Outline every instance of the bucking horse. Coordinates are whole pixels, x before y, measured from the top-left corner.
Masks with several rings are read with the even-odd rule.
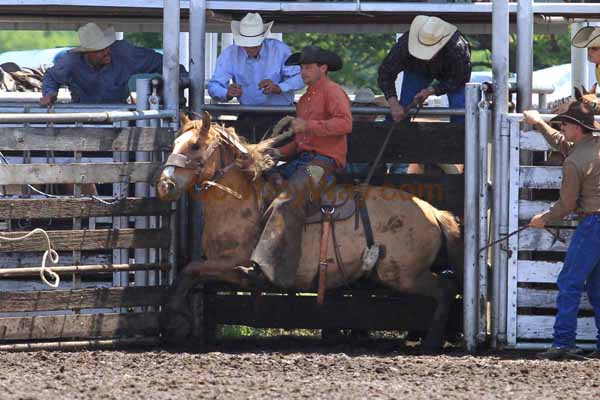
[[[211,122],[210,114],[204,113],[202,120],[190,120],[184,116],[170,156],[156,184],[158,196],[165,201],[174,201],[195,186],[201,202],[204,227],[201,242],[205,259],[187,264],[173,284],[169,297],[163,309],[162,325],[163,333],[168,341],[179,342],[191,338],[192,326],[188,296],[191,289],[199,283],[220,282],[246,287],[253,286],[247,275],[240,272],[240,266],[247,265],[261,234],[266,210],[276,191],[275,184],[264,177],[264,172],[275,165],[271,150],[283,139],[284,135],[276,136],[254,145],[247,144],[233,130]],[[335,221],[336,242],[329,241],[327,253],[341,259],[339,263],[331,263],[327,270],[326,290],[330,290],[363,278],[402,293],[432,297],[437,303],[422,348],[425,352],[440,350],[451,303],[462,283],[463,245],[461,229],[458,219],[449,212],[440,210],[411,194],[392,187],[368,187],[359,189],[367,207],[374,238],[380,247],[379,259],[371,271],[365,271],[363,258],[364,230],[355,228],[355,217]],[[302,252],[293,290],[315,291],[319,273],[321,233],[321,218],[315,218],[311,224],[310,217],[301,236]],[[442,254],[456,269],[455,280],[432,272],[431,267]],[[339,185],[336,193],[356,193],[356,187]]]

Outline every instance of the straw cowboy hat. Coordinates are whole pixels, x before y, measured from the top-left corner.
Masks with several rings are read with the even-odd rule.
[[[586,129],[593,131],[600,131],[600,125],[594,119],[594,110],[588,105],[579,101],[573,101],[570,105],[567,111],[552,118],[550,122],[556,122],[563,121],[577,124]]]
[[[600,28],[588,26],[580,29],[575,35],[572,40],[572,45],[577,48],[600,47]]]
[[[88,52],[92,52],[102,50],[112,45],[116,40],[116,35],[113,27],[109,26],[104,29],[93,23],[89,23],[78,29],[78,31],[80,42],[80,46],[69,50],[72,52],[79,52],[83,53]]]
[[[274,21],[264,24],[261,16],[257,13],[249,13],[240,21],[231,21],[231,29],[235,44],[244,47],[255,47],[261,45],[265,38],[267,38],[270,33]]]
[[[328,71],[337,71],[341,69],[343,65],[341,58],[336,53],[320,48],[321,47],[311,45],[303,48],[301,52],[296,52],[289,56],[285,63],[285,66],[307,64],[324,64],[328,65]]]
[[[457,30],[457,27],[444,21],[440,18],[421,15],[414,18],[409,31],[409,40],[408,44],[410,54],[415,57],[422,60],[430,60],[443,48]]]
[[[384,96],[375,96],[374,92],[369,88],[360,88],[355,91],[353,103],[358,104],[370,104],[382,107],[386,107],[389,106]]]

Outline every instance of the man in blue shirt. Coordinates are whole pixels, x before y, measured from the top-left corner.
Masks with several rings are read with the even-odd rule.
[[[270,33],[273,22],[265,24],[258,13],[249,13],[240,21],[231,21],[231,28],[235,43],[223,50],[218,59],[214,74],[208,85],[208,93],[215,100],[225,102],[235,98],[243,105],[256,106],[292,106],[294,101],[294,91],[304,87],[299,66],[286,66],[285,62],[292,53],[290,47],[278,40],[267,38]],[[269,114],[240,114],[235,128],[238,132],[254,142],[258,139],[285,114],[279,113]]]
[[[59,87],[65,85],[69,88],[73,102],[80,103],[125,103],[129,95],[128,80],[133,74],[148,73],[162,73],[162,55],[150,49],[137,47],[123,40],[117,41],[113,27],[102,29],[94,23],[89,23],[79,29],[80,46],[71,50],[57,61],[54,66],[47,70],[43,79],[41,105],[49,106],[56,101]],[[182,75],[188,74],[184,68],[180,66]]]

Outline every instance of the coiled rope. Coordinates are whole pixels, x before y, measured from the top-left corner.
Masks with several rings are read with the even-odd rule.
[[[60,276],[50,268],[45,265],[49,256],[52,264],[57,264],[59,260],[59,255],[51,246],[51,242],[48,233],[44,230],[40,228],[35,228],[34,230],[20,237],[11,238],[0,235],[0,241],[15,242],[27,239],[37,233],[41,234],[45,237],[47,245],[47,249],[43,254],[40,272],[40,278],[44,283],[53,288],[57,288],[60,283]],[[46,277],[46,274],[49,275],[54,282],[50,282]]]

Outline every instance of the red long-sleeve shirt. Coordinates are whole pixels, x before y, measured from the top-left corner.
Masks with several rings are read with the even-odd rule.
[[[347,147],[347,140],[346,135],[352,131],[352,118],[349,98],[342,88],[325,76],[317,82],[309,86],[305,94],[301,97],[297,106],[297,117],[306,120],[308,127],[306,131],[295,135],[293,141],[279,149],[283,155],[287,157],[305,151],[313,151],[319,154],[333,158],[338,167],[344,167],[346,163]]]

